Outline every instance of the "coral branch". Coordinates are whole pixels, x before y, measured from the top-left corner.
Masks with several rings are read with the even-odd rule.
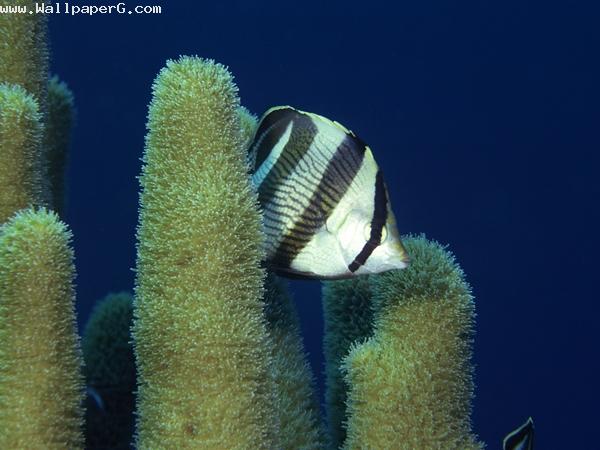
[[[80,369],[81,357],[75,322],[73,280],[74,276],[73,255],[70,246],[70,233],[54,214],[43,210],[38,211],[28,210],[17,215],[0,228],[0,344],[0,449],[38,449],[83,449],[82,420],[83,383]]]
[[[126,450],[130,448],[134,426],[133,414],[135,401],[134,396],[136,385],[135,365],[130,331],[133,313],[132,296],[127,291],[116,294],[109,294],[95,307],[84,330],[82,341],[83,356],[85,361],[84,372],[88,389],[88,407],[86,411],[86,449],[91,450],[109,449],[116,450]]]
[[[6,222],[16,211],[27,207],[41,204],[42,198],[42,176],[40,162],[40,151],[42,136],[41,118],[37,101],[20,86],[14,85],[0,84],[0,143],[2,151],[0,153],[0,223]]]
[[[364,343],[354,346],[344,362],[349,389],[349,410],[348,436],[344,448],[365,450],[406,449],[477,449],[483,447],[470,432],[470,406],[473,390],[471,355],[474,309],[470,289],[452,255],[438,244],[421,237],[408,239],[405,244],[411,259],[409,268],[380,275],[374,279],[374,299],[376,316],[374,336]]]
[[[47,119],[45,124],[44,143],[43,147],[45,153],[44,162],[47,181],[47,203],[58,213],[63,213],[65,204],[65,174],[69,148],[71,131],[74,119],[74,102],[72,93],[65,83],[54,76],[49,80],[47,102]]]
[[[347,280],[323,282],[322,294],[325,328],[324,345],[324,351],[326,362],[326,390],[325,395],[327,420],[332,449],[339,449],[344,442],[346,435],[345,425],[347,389],[340,366],[343,358],[348,352],[353,343],[362,342],[372,334],[373,328],[373,318],[372,291],[370,283],[370,276],[362,276]]]
[[[48,72],[47,18],[45,14],[0,14],[0,82],[20,85],[35,98],[40,106],[40,111],[44,112],[45,108]],[[16,6],[20,5],[27,6],[30,11],[34,10],[36,2],[29,0],[0,0],[0,5]]]
[[[265,307],[272,344],[273,363],[271,372],[274,383],[275,410],[280,431],[277,448],[284,450],[318,450],[324,448],[325,436],[321,421],[319,407],[315,392],[315,382],[303,346],[298,316],[285,282],[274,275],[269,273],[266,283]]]
[[[196,58],[182,58],[176,62],[170,61],[154,82],[142,176],[140,223],[138,235],[137,281],[134,314],[134,333],[139,385],[137,434],[139,449],[177,448],[264,449],[272,447],[274,417],[269,389],[270,350],[262,302],[264,272],[259,265],[262,255],[262,237],[256,199],[249,183],[241,134],[237,90],[228,71],[222,65]]]

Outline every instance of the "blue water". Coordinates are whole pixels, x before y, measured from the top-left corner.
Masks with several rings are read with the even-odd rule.
[[[164,2],[162,15],[51,16],[52,70],[66,80],[75,93],[78,116],[71,157],[67,219],[75,234],[79,322],[84,324],[93,303],[110,291],[132,289],[140,164],[151,83],[167,59],[188,53],[212,58],[229,66],[239,85],[242,103],[258,115],[272,105],[287,104],[335,119],[357,132],[370,146],[383,169],[401,232],[421,232],[451,246],[473,287],[478,308],[474,356],[477,386],[473,417],[474,431],[493,449],[500,448],[501,438],[531,415],[535,419],[537,449],[600,449],[597,436],[600,368],[598,329],[598,294],[600,126],[598,9],[584,2],[501,1],[343,2],[213,2]],[[295,282],[293,288],[302,319],[307,348],[322,390],[322,325],[319,282]]]

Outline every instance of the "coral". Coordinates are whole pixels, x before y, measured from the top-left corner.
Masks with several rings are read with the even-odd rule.
[[[42,125],[37,101],[20,86],[16,85],[0,84],[0,141],[2,148],[0,155],[0,223],[6,222],[16,211],[27,207],[40,204],[42,197],[42,187],[40,163],[40,149],[42,137]]]
[[[139,449],[202,448],[235,449],[319,449],[326,445],[313,390],[314,383],[302,346],[297,316],[283,283],[269,275],[266,291],[259,206],[248,175],[255,156],[247,153],[258,119],[241,106],[229,71],[212,61],[184,57],[163,69],[154,83],[142,172],[133,332],[138,383],[136,444]],[[7,221],[0,233],[0,448],[79,448],[83,447],[81,358],[74,326],[72,252],[69,246],[70,233],[53,212],[21,208],[48,206],[63,211],[65,162],[73,111],[72,93],[55,78],[48,81],[47,17],[42,14],[0,15],[0,223]],[[453,258],[438,245],[417,237],[405,243],[414,261],[408,270],[325,285],[328,417],[333,447],[383,450],[389,448],[482,448],[470,432],[470,403],[473,387],[470,361],[473,309],[469,288]],[[90,402],[88,447],[127,447],[134,375],[127,330],[133,307],[124,295],[108,298],[93,314],[84,337],[88,388],[101,403]],[[1,4],[34,6],[34,1],[0,0]]]
[[[47,205],[52,181],[48,178],[46,149],[62,132],[64,115],[54,113],[65,109],[47,105],[48,50],[46,33],[47,17],[41,14],[0,14],[0,159],[0,223],[5,223],[0,230],[0,431],[0,448],[83,448],[82,421],[83,384],[80,371],[81,357],[74,321],[73,255],[70,246],[70,233],[55,214],[42,209],[25,209]],[[32,1],[0,1],[2,5],[35,7]]]
[[[71,234],[54,213],[42,209],[20,212],[0,228],[0,344],[0,448],[7,449],[27,448],[62,449],[83,448],[81,428],[83,416],[81,405],[83,397],[83,383],[80,371],[81,357],[74,316],[73,255],[70,245]]]
[[[325,434],[321,423],[319,407],[314,388],[315,383],[303,347],[298,317],[285,282],[273,274],[269,274],[265,284],[265,311],[272,343],[273,362],[271,372],[274,382],[274,390],[275,412],[279,429],[279,440],[277,448],[288,450],[302,449],[307,450],[324,448]]]
[[[73,113],[72,95],[66,86],[55,78],[48,79],[47,15],[43,14],[17,14],[0,14],[0,89],[7,90],[20,86],[28,99],[15,102],[15,90],[11,96],[12,104],[0,104],[0,116],[6,107],[15,115],[15,107],[20,106],[21,122],[13,120],[10,135],[0,136],[0,143],[8,143],[10,151],[2,158],[12,158],[8,169],[19,168],[18,175],[28,177],[30,186],[35,188],[34,195],[25,192],[23,179],[6,178],[0,174],[0,185],[11,191],[0,203],[0,221],[4,221],[19,209],[31,206],[47,206],[60,212],[63,206],[64,168]],[[28,0],[7,1],[0,0],[0,5],[15,7],[24,5],[32,12],[35,8],[35,2]],[[11,198],[17,191],[20,201],[9,205]],[[22,172],[27,166],[27,173]]]
[[[322,295],[325,327],[324,346],[324,353],[326,361],[326,390],[325,395],[328,429],[331,442],[331,448],[340,448],[344,441],[346,436],[344,421],[346,414],[346,395],[347,387],[344,381],[340,366],[343,358],[348,352],[352,344],[363,341],[372,334],[373,324],[372,290],[370,283],[370,276],[363,276],[346,280],[323,282]]]
[[[0,14],[0,62],[0,82],[20,85],[36,99],[40,106],[40,111],[44,112],[45,108],[48,72],[47,16],[43,14]],[[27,6],[30,11],[34,9],[35,2],[30,0],[0,0],[0,5],[18,6],[17,5]]]
[[[242,106],[238,108],[238,112],[240,119],[241,136],[242,144],[242,149],[248,149],[253,140],[256,129],[258,124],[257,117],[246,109],[246,108]],[[251,161],[250,167],[253,167],[255,161]]]
[[[54,76],[49,80],[47,102],[47,114],[44,131],[45,166],[46,177],[49,183],[47,203],[51,205],[53,209],[59,213],[64,212],[65,197],[65,172],[69,148],[71,129],[74,119],[74,102],[72,93],[64,82]]]
[[[264,271],[260,267],[262,239],[256,194],[252,191],[247,173],[238,112],[239,100],[230,74],[224,67],[211,61],[185,57],[177,61],[169,61],[154,82],[141,180],[142,186],[133,331],[138,374],[137,446],[142,449],[191,448],[262,449],[271,447],[274,417],[268,379],[270,352],[262,301]]]
[[[136,387],[135,363],[130,330],[133,314],[132,295],[127,292],[107,295],[94,309],[84,330],[82,341],[85,380],[88,388],[94,394],[88,396],[88,407],[86,411],[86,449],[129,449],[133,434],[134,426],[133,414],[135,402],[134,392]],[[102,405],[98,405],[94,396],[99,396]]]
[[[376,316],[374,335],[367,341],[354,346],[343,362],[349,387],[348,402],[348,436],[344,448],[365,450],[406,449],[476,449],[484,447],[470,433],[470,403],[473,391],[472,368],[470,361],[473,330],[474,306],[469,287],[453,256],[441,246],[422,237],[405,240],[406,249],[411,256],[411,265],[403,271],[393,271],[374,277],[373,284]]]

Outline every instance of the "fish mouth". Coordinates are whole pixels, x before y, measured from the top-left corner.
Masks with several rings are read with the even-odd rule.
[[[403,269],[407,268],[409,263],[409,259],[407,258],[402,258],[399,264],[397,264],[396,268],[399,269]]]
[[[410,262],[410,257],[407,252],[405,248],[400,240],[396,241],[395,249],[400,256],[400,260],[403,265],[403,268],[407,266]]]
[[[407,254],[405,250],[402,254],[401,258],[401,262],[405,264],[406,267],[410,262],[411,260],[408,254]]]

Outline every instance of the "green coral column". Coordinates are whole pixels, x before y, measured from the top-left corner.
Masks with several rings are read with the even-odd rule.
[[[478,449],[483,447],[470,432],[470,417],[473,386],[471,361],[474,309],[470,289],[452,255],[437,243],[418,237],[403,241],[412,260],[407,269],[389,272],[373,278],[374,298],[376,314],[374,336],[364,343],[354,346],[344,361],[349,386],[348,399],[348,428],[345,448],[361,450],[412,449]]]
[[[72,95],[68,88],[55,77],[48,79],[48,16],[40,13],[12,13],[0,15],[0,91],[0,119],[2,127],[17,114],[15,107],[24,108],[20,113],[24,120],[10,124],[9,133],[0,129],[0,141],[3,145],[0,165],[4,172],[17,174],[22,177],[26,167],[30,186],[24,186],[22,182],[14,182],[16,175],[7,178],[4,173],[0,173],[0,222],[4,221],[18,209],[30,206],[44,206],[62,212],[64,200],[64,173],[73,113]],[[30,12],[34,12],[37,3],[31,0],[0,0],[0,6],[19,8],[26,7]],[[16,209],[9,204],[15,200],[15,196],[19,196]],[[16,102],[15,96],[18,92],[24,98]],[[34,197],[27,189],[35,186]]]
[[[127,292],[108,295],[96,305],[85,327],[82,339],[82,348],[85,365],[84,371],[88,392],[85,433],[87,450],[98,450],[102,449],[123,450],[130,449],[134,428],[134,413],[136,381],[135,364],[130,331],[133,313],[133,300],[131,294]]]
[[[42,134],[41,118],[37,101],[19,85],[0,84],[0,223],[6,222],[16,211],[34,205],[39,205],[42,200],[42,176],[39,165]]]
[[[348,352],[352,344],[362,342],[372,334],[373,328],[373,304],[372,299],[371,276],[361,276],[346,280],[324,282],[322,292],[325,332],[323,345],[326,364],[326,388],[325,397],[327,420],[330,439],[330,449],[339,449],[346,438],[346,407],[347,389],[341,369],[341,362]]]
[[[81,354],[75,325],[72,251],[70,247],[70,233],[54,213],[29,210],[19,213],[0,228],[0,449],[83,449],[82,421],[83,383],[81,373]]]
[[[64,82],[53,76],[49,81],[48,85],[47,108],[47,115],[45,124],[43,148],[45,153],[45,157],[43,162],[48,185],[46,195],[48,204],[60,214],[64,214],[66,198],[66,184],[65,179],[71,133],[71,129],[73,125],[75,113],[73,94]]]
[[[185,57],[168,63],[154,82],[141,180],[142,186],[133,331],[138,372],[137,446],[141,449],[266,449],[272,447],[272,425],[274,421],[269,380],[270,351],[262,300],[264,272],[260,267],[262,239],[256,196],[249,183],[239,119],[237,90],[227,69],[211,61]]]
[[[45,106],[48,77],[48,67],[47,18],[46,14],[0,14],[0,82],[20,85],[36,99],[40,105],[40,110],[45,112]],[[36,2],[32,0],[0,0],[0,5],[13,7],[24,6],[30,11],[34,11]]]
[[[273,274],[269,274],[266,281],[265,308],[272,345],[273,362],[271,372],[274,385],[275,412],[278,426],[280,430],[277,448],[284,450],[319,450],[325,448],[325,433],[321,420],[313,375],[303,344],[298,316],[285,282]]]
[[[238,110],[240,121],[240,129],[242,145],[243,149],[249,150],[249,147],[252,142],[258,124],[256,116],[254,115],[244,107],[240,106]],[[253,171],[254,162],[253,160],[250,167]]]

